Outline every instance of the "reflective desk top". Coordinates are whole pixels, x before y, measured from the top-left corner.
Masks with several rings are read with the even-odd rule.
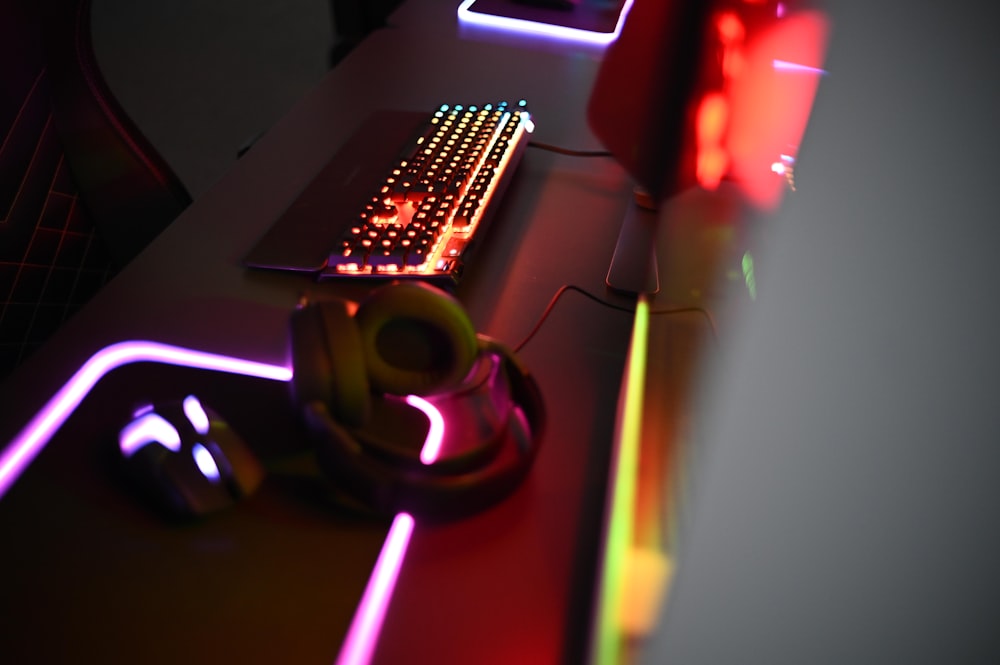
[[[5,625],[0,650],[38,662],[59,662],[79,654],[105,662],[332,662],[337,654],[389,524],[326,511],[276,482],[222,516],[179,529],[159,523],[109,478],[101,462],[114,426],[138,402],[199,390],[254,436],[251,443],[266,452],[294,435],[296,419],[281,385],[143,363],[113,371],[95,388],[0,503],[0,526],[6,534],[0,559],[8,577],[2,603]],[[577,148],[597,148],[583,113],[600,55],[462,38],[453,19],[433,35],[397,24],[372,35],[254,145],[248,153],[69,324],[0,387],[0,440],[10,441],[85,361],[106,346],[126,340],[148,340],[284,366],[288,315],[304,292],[357,297],[362,287],[312,283],[302,277],[244,270],[239,259],[369,113],[380,108],[429,111],[441,103],[509,98],[530,100],[540,141]],[[544,447],[527,482],[505,503],[466,521],[436,526],[417,524],[373,662],[412,662],[415,653],[442,663],[579,662],[586,647],[618,390],[632,324],[631,316],[568,294],[520,356],[540,383],[551,420]],[[526,154],[477,262],[456,291],[479,331],[512,344],[528,333],[559,286],[570,283],[604,295],[604,277],[629,193],[626,177],[611,160],[585,160],[532,150]],[[447,70],[448,76],[427,76],[428,60]],[[412,2],[404,12],[443,4]]]

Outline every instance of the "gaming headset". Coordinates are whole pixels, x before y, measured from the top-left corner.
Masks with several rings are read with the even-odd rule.
[[[395,282],[375,289],[357,305],[345,300],[323,300],[304,303],[290,318],[290,350],[293,369],[292,396],[313,441],[321,468],[340,488],[380,513],[406,511],[425,519],[452,519],[475,513],[507,497],[525,478],[538,452],[546,415],[538,385],[510,350],[477,332],[458,301],[446,292],[420,282]]]
[[[447,293],[423,283],[401,282],[378,287],[358,304],[340,299],[306,302],[291,314],[288,331],[292,366],[291,397],[311,441],[319,467],[337,488],[378,513],[389,514],[405,511],[426,520],[454,519],[482,510],[509,495],[526,476],[536,456],[544,426],[544,409],[538,385],[506,347],[476,332],[457,300]],[[192,395],[181,401],[141,407],[118,435],[118,457],[129,479],[171,516],[189,517],[216,511],[251,494],[262,481],[265,471],[245,442],[218,415]]]

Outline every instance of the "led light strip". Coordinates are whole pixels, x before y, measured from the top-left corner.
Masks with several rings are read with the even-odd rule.
[[[399,513],[395,517],[357,609],[335,665],[367,665],[371,660],[377,641],[410,539],[414,526],[414,519],[408,513]]]
[[[614,29],[611,33],[591,31],[583,29],[523,19],[476,12],[471,9],[476,0],[464,0],[458,8],[458,18],[462,23],[562,39],[600,45],[606,45],[616,40],[620,33],[627,14],[634,0],[625,0]]]
[[[438,458],[442,445],[445,426],[443,417],[438,409],[428,401],[416,395],[410,395],[405,398],[406,403],[422,411],[428,418],[430,422],[430,427],[420,454],[421,461],[425,464],[431,464]]]
[[[0,456],[0,497],[1,499],[24,470],[35,458],[99,380],[112,370],[127,364],[138,362],[156,362],[201,369],[213,370],[273,380],[290,381],[292,374],[291,368],[272,365],[147,341],[126,341],[106,347],[92,356],[46,404],[9,444]]]
[[[639,450],[641,446],[641,428],[644,389],[647,367],[650,306],[647,296],[641,293],[636,308],[616,426],[618,437],[611,474],[612,491],[609,497],[603,545],[602,564],[598,583],[595,625],[591,647],[591,661],[596,665],[611,665],[621,662],[624,639],[620,627],[626,558],[633,541]]]
[[[106,347],[92,356],[44,406],[7,446],[0,457],[0,500],[97,383],[109,372],[124,365],[139,362],[154,362],[287,382],[291,380],[293,374],[291,368],[236,358],[148,341],[126,341]],[[395,517],[342,646],[336,665],[366,665],[370,662],[414,526],[414,518],[406,513],[399,513]],[[409,395],[407,402],[425,413],[431,424],[420,458],[427,464],[435,460],[440,450],[445,425],[441,414],[434,406],[418,397]]]
[[[370,663],[414,526],[414,518],[407,513],[400,512],[396,515],[382,548],[335,665],[366,665]],[[445,429],[445,422],[439,410],[431,403],[415,395],[408,395],[406,403],[422,411],[430,420],[430,427],[420,454],[421,461],[425,464],[432,464],[439,456]]]

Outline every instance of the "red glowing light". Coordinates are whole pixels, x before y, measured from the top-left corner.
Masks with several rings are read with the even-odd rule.
[[[710,144],[719,144],[723,139],[729,119],[729,102],[722,93],[709,93],[703,97],[698,110],[696,120],[696,134],[699,146]]]
[[[702,94],[695,112],[695,175],[699,186],[710,191],[716,189],[723,178],[733,181],[743,192],[749,202],[762,209],[773,209],[779,202],[783,192],[791,186],[794,159],[806,126],[820,78],[826,73],[822,68],[829,26],[824,15],[816,11],[788,12],[783,5],[778,15],[764,22],[745,22],[739,10],[727,10],[716,15],[712,23],[716,36],[717,60],[722,79]]]
[[[724,146],[725,135],[729,120],[729,102],[722,93],[709,93],[702,98],[696,116],[696,138],[697,142],[696,179],[702,188],[712,191],[718,187],[728,168],[730,160],[728,152]]]
[[[786,179],[771,169],[781,155],[795,156],[804,133],[821,76],[829,28],[827,19],[819,12],[810,11],[787,14],[755,38],[748,39],[746,46],[747,67],[741,75],[733,79],[729,94],[733,110],[728,132],[727,147],[732,160],[730,174],[753,204],[764,209],[774,209],[788,185]],[[796,63],[801,66],[791,71],[775,67],[775,61]]]
[[[719,145],[699,151],[696,167],[696,175],[699,185],[708,192],[717,189],[728,169],[730,161],[729,153]]]
[[[716,25],[722,45],[726,45],[743,41],[745,34],[745,26],[736,13],[730,11],[720,14],[716,20]]]

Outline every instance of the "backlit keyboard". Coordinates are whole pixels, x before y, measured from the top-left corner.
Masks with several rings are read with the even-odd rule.
[[[485,224],[521,155],[534,126],[524,101],[514,104],[503,102],[478,106],[444,105],[434,111],[393,163],[382,180],[374,186],[369,199],[330,250],[321,278],[353,277],[436,278],[458,279],[474,239]]]

